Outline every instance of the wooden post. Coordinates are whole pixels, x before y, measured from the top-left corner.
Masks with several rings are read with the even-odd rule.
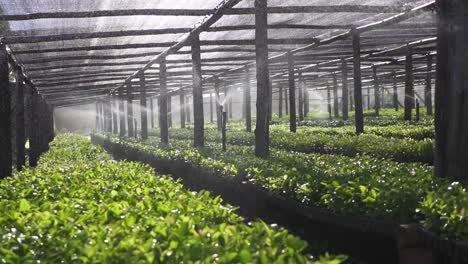
[[[354,89],[350,89],[349,92],[349,107],[350,111],[354,111]]]
[[[292,53],[288,53],[288,66],[289,94],[290,124],[290,131],[292,132],[296,132],[296,108],[295,89],[296,91],[295,85],[294,64],[294,58]]]
[[[405,84],[405,90],[404,111],[404,119],[407,120],[411,120],[412,116],[412,110],[414,102],[413,71],[413,66],[412,51],[411,47],[408,47],[408,49],[406,57],[406,65],[405,69],[406,73]]]
[[[425,103],[424,101],[427,111],[427,115],[433,115],[432,96],[432,77],[431,79],[432,73],[432,56],[428,54],[427,61],[427,72],[426,76],[425,95]]]
[[[257,100],[256,104],[257,112],[257,119],[255,133],[255,155],[258,157],[264,158],[268,157],[270,152],[269,147],[269,115],[270,93],[268,58],[268,23],[267,0],[257,0],[254,2],[255,12],[255,39],[256,61],[257,94]]]
[[[191,123],[191,118],[192,116],[189,97],[188,95],[186,99],[186,104],[187,108],[185,109],[187,110],[186,117],[188,123]]]
[[[221,124],[222,123],[221,129],[222,135],[222,148],[225,153],[227,149],[226,126],[227,113],[224,110],[223,112],[223,108],[221,105],[220,109],[222,120]]]
[[[455,0],[451,1],[436,1],[439,19],[438,24],[437,59],[437,70],[435,104],[436,150],[435,157],[435,175],[442,177],[451,177],[453,180],[466,183],[468,179],[468,164],[467,160],[468,154],[468,89],[466,85],[466,76],[468,76],[468,51],[466,47],[468,32],[468,2],[464,0]]]
[[[233,103],[232,92],[232,88],[230,88],[226,86],[226,90],[225,88],[226,94],[230,95],[228,97],[228,117],[231,121],[233,118]]]
[[[126,128],[125,111],[125,107],[124,103],[125,99],[124,89],[122,86],[119,90],[119,110],[120,128],[120,132],[119,136],[123,138],[126,134]]]
[[[146,89],[146,85],[145,74],[143,73],[139,76],[140,78],[140,102],[141,122],[141,138],[145,141],[148,137],[148,118],[147,120],[148,112],[147,106]]]
[[[420,104],[418,99],[416,99],[416,122],[419,122],[420,120],[420,108],[419,110]]]
[[[281,84],[279,87],[279,95],[278,106],[278,110],[279,118],[282,118],[283,114],[283,87]]]
[[[32,89],[31,106],[31,129],[29,147],[30,145],[29,156],[29,165],[34,168],[37,164],[39,158],[41,146],[40,137],[40,123],[41,113],[40,100],[41,98],[36,89]]]
[[[183,91],[182,89],[180,96],[179,95],[180,111],[180,124],[181,128],[185,128],[186,126],[185,122],[186,118],[186,113],[185,96]]]
[[[333,74],[333,98],[334,98],[333,102],[334,116],[335,118],[339,118],[339,108],[338,91],[338,83],[336,74]]]
[[[168,128],[172,128],[172,98],[169,94],[167,97],[167,109],[168,113],[167,116],[168,124]]]
[[[284,89],[284,97],[285,103],[284,101],[285,105],[285,114],[288,115],[289,115],[289,104],[288,89]]]
[[[349,116],[349,99],[348,80],[348,69],[346,61],[342,58],[342,66],[341,64],[342,72],[342,104],[343,120],[348,120]]]
[[[11,130],[11,126],[12,122],[11,117],[11,93],[9,81],[9,73],[8,56],[5,44],[0,44],[0,124],[1,122],[0,129],[0,180],[7,177],[11,175],[12,171],[12,149],[11,136],[12,138]]]
[[[299,120],[302,121],[304,120],[304,108],[303,91],[304,81],[302,75],[302,73],[299,73],[299,79],[298,96],[298,102]]]
[[[370,86],[367,86],[367,110],[370,110],[371,109],[370,96],[371,98]]]
[[[100,123],[100,112],[99,101],[96,101],[95,104],[95,129],[94,129],[95,131],[99,131],[100,127],[99,129]]]
[[[398,92],[397,81],[397,75],[395,71],[392,72],[393,80],[393,104],[396,111],[399,111]]]
[[[329,83],[327,81],[327,104],[329,116],[329,119],[332,120],[332,113],[331,96],[331,91]]]
[[[268,123],[269,125],[272,119],[273,111],[272,107],[273,103],[273,95],[272,97],[273,91],[273,84],[271,78],[269,81],[269,90],[268,92],[269,96],[268,113]]]
[[[309,101],[309,92],[307,88],[307,83],[305,83],[305,86],[303,90],[304,92],[304,117],[307,117],[310,110]]]
[[[167,79],[166,75],[167,67],[166,60],[160,61],[159,68],[160,93],[159,106],[159,117],[160,137],[161,143],[166,144],[169,142],[168,123],[167,94]]]
[[[363,110],[362,103],[362,91],[361,68],[361,60],[360,35],[358,31],[354,30],[352,34],[353,49],[354,81],[354,90],[355,112],[355,118],[356,134],[358,135],[364,132]]]
[[[105,131],[105,118],[104,103],[101,99],[99,104],[100,110],[100,127],[101,127],[100,131],[103,132]]]
[[[25,86],[24,81],[24,76],[21,68],[19,66],[16,70],[16,74],[17,78],[16,83],[16,127],[16,148],[17,152],[16,161],[16,166],[18,171],[21,171],[26,162],[25,146],[26,140],[25,136],[26,132],[25,127],[25,123],[24,86]]]
[[[374,101],[375,111],[375,112],[378,117],[380,110],[380,95],[379,82],[377,74],[377,68],[376,66],[372,66],[373,73],[374,89],[374,97],[375,103]]]
[[[113,134],[117,134],[119,133],[118,122],[118,102],[117,97],[114,93],[111,97],[111,107],[113,128],[112,130]]]
[[[127,85],[127,117],[128,133],[128,137],[133,137],[134,135],[134,124],[133,105],[133,90],[131,82],[127,82],[126,87]]]
[[[209,94],[209,99],[210,115],[210,123],[214,123],[214,119],[213,104],[213,94],[211,91]]]
[[[221,107],[220,90],[219,92],[220,86],[219,79],[217,78],[216,77],[214,81],[215,99],[216,111],[217,125],[217,129],[220,130],[222,129],[222,112]]]
[[[151,124],[151,128],[154,128],[155,127],[154,122],[154,109],[153,98],[151,98],[149,99],[150,103],[150,114]]]
[[[135,139],[138,139],[138,124],[136,118],[132,121],[134,121],[134,134],[133,132]]]
[[[194,147],[200,148],[204,146],[204,118],[203,99],[202,76],[201,66],[200,44],[199,35],[193,38],[191,43],[192,61],[192,67],[193,75],[192,73],[193,83],[193,102],[194,124]]]
[[[106,126],[105,132],[110,133],[112,133],[112,100],[110,95],[108,95],[105,100],[105,105],[104,109],[105,113],[105,128]]]
[[[251,118],[251,99],[250,78],[250,72],[248,67],[245,67],[244,89],[243,103],[244,107],[245,119],[246,130],[247,132],[251,132],[252,131]]]

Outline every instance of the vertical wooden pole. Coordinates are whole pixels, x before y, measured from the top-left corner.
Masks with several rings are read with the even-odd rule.
[[[247,132],[251,132],[252,130],[251,126],[252,128],[251,122],[252,124],[251,117],[251,98],[250,77],[250,72],[248,67],[245,67],[244,89],[243,103],[244,107],[245,119],[246,130]]]
[[[348,70],[347,63],[343,58],[342,61],[342,66],[341,64],[342,72],[342,104],[343,120],[348,120],[349,116],[349,99],[348,80]]]
[[[364,131],[363,108],[362,105],[362,91],[361,68],[361,60],[360,35],[358,31],[353,31],[352,37],[353,47],[354,83],[354,90],[355,112],[355,118],[356,134],[362,134]]]
[[[108,133],[112,133],[112,100],[110,95],[108,95],[105,100],[105,105],[104,109],[105,113],[105,127],[106,127],[105,131]]]
[[[221,108],[220,89],[220,83],[218,78],[215,78],[214,83],[215,96],[216,104],[216,111],[217,125],[217,129],[220,130],[222,129],[222,112]]]
[[[330,120],[332,120],[332,112],[331,95],[331,91],[329,83],[327,81],[327,102],[329,117]]]
[[[272,119],[273,111],[272,107],[273,103],[273,84],[271,78],[269,81],[269,90],[268,92],[269,96],[268,113],[268,124],[270,124],[270,122]]]
[[[172,128],[172,98],[169,94],[167,97],[167,109],[168,113],[167,116],[168,124],[168,128]]]
[[[31,129],[29,147],[30,145],[29,156],[29,165],[34,168],[37,164],[39,158],[41,146],[40,141],[40,120],[41,116],[40,97],[36,89],[32,89],[31,106]]]
[[[415,121],[417,122],[420,121],[420,111],[419,107],[420,107],[419,101],[420,100],[416,99],[416,117]]]
[[[124,103],[125,99],[124,89],[122,86],[119,90],[119,111],[120,129],[120,137],[124,137],[126,134],[126,128],[125,111],[125,107]]]
[[[292,132],[296,132],[296,108],[295,89],[296,91],[295,85],[294,64],[294,58],[292,53],[288,53],[288,69],[289,91],[289,102],[290,108],[289,106],[290,114],[290,131]]]
[[[307,88],[307,83],[304,83],[305,86],[303,90],[304,92],[304,117],[307,117],[310,109],[309,108],[309,92]]]
[[[214,123],[214,118],[213,105],[214,107],[213,102],[213,94],[211,91],[209,94],[209,99],[210,115],[210,123]]]
[[[9,72],[8,57],[6,47],[4,44],[0,44],[0,124],[0,179],[6,178],[11,175],[12,171],[12,159],[11,126],[12,122],[11,117],[11,93],[9,81]]]
[[[113,94],[111,97],[111,104],[112,120],[113,128],[112,130],[113,134],[117,134],[119,133],[118,122],[118,102],[116,94]]]
[[[105,118],[104,111],[105,113],[104,108],[104,103],[101,99],[99,103],[100,111],[100,131],[103,132],[105,131]]]
[[[279,87],[279,95],[278,106],[278,110],[279,118],[282,118],[283,114],[283,87],[281,84]]]
[[[254,4],[255,10],[255,38],[256,60],[257,96],[257,100],[256,104],[257,108],[257,119],[255,133],[255,155],[258,157],[264,158],[268,157],[270,152],[269,147],[269,116],[270,94],[270,87],[268,61],[268,23],[267,0],[256,0]]]
[[[354,89],[350,89],[349,92],[349,107],[350,111],[354,111],[354,104],[355,106],[354,99]]]
[[[298,102],[299,120],[302,121],[304,120],[304,108],[303,91],[304,82],[303,80],[302,73],[299,73],[299,79],[298,96]]]
[[[378,117],[380,110],[380,95],[379,82],[377,74],[377,67],[375,66],[372,67],[373,72],[374,90],[374,97],[375,103],[374,101],[375,107],[375,112]]]
[[[285,105],[285,114],[288,115],[289,115],[289,104],[288,89],[284,89],[284,97],[285,103],[284,101]]]
[[[141,136],[143,140],[147,139],[148,137],[148,118],[147,120],[148,112],[147,106],[146,87],[146,83],[145,74],[143,73],[139,75],[140,81],[140,102],[141,122]]]
[[[233,118],[233,101],[232,94],[233,96],[232,89],[233,88],[229,88],[227,85],[225,90],[228,95],[228,117],[231,121]]]
[[[188,123],[191,123],[191,119],[192,115],[191,110],[190,102],[189,98],[191,97],[187,96],[186,101],[186,108],[187,106],[186,110],[187,110],[186,114],[186,118]]]
[[[159,108],[159,117],[160,137],[161,143],[166,144],[169,142],[168,123],[167,94],[167,79],[166,75],[167,67],[166,60],[160,61],[159,68],[160,91]]]
[[[425,104],[427,111],[427,115],[433,115],[432,96],[432,56],[428,54],[427,61],[427,72],[426,76],[425,95]]]
[[[186,126],[185,122],[186,120],[186,112],[185,97],[184,92],[185,91],[181,90],[181,93],[179,97],[180,109],[180,124],[181,128],[185,128]]]
[[[407,120],[411,120],[412,116],[412,110],[414,102],[413,71],[413,66],[412,51],[411,47],[408,47],[408,49],[406,57],[406,65],[405,69],[406,73],[405,84],[405,90],[404,111],[404,119]]]
[[[437,70],[435,104],[436,147],[435,160],[435,175],[442,177],[450,177],[454,180],[462,183],[466,183],[468,179],[468,164],[467,160],[468,154],[468,88],[466,84],[466,76],[468,76],[468,50],[466,47],[468,40],[468,2],[464,0],[454,0],[450,1],[436,1],[438,13]]]
[[[194,130],[194,147],[200,148],[204,146],[204,117],[203,102],[202,79],[202,74],[201,70],[202,66],[201,63],[200,46],[200,42],[198,35],[192,39],[191,46],[192,55],[193,87],[193,96]]]
[[[333,98],[334,98],[333,102],[334,116],[335,118],[339,118],[339,110],[338,85],[337,77],[335,73],[333,75]]]
[[[26,132],[25,127],[25,116],[24,93],[24,77],[22,69],[18,66],[16,73],[17,78],[16,82],[17,86],[16,101],[16,144],[17,148],[16,165],[18,171],[21,171],[26,162],[25,146],[26,140],[25,136]]]
[[[131,81],[130,81],[126,83],[127,89],[127,117],[128,133],[128,137],[133,137],[134,135],[134,124],[133,105],[133,90]]]
[[[150,103],[150,114],[151,124],[151,128],[154,128],[155,127],[154,120],[154,107],[153,98],[151,98],[149,99]]]
[[[392,72],[393,80],[393,104],[396,111],[399,111],[398,92],[397,81],[397,75],[395,71]]]
[[[95,129],[93,130],[98,131],[99,131],[100,127],[99,128],[100,124],[100,110],[99,101],[96,101],[95,104]]]
[[[367,86],[367,110],[370,110],[371,108],[370,97],[371,99],[371,91],[370,86]]]

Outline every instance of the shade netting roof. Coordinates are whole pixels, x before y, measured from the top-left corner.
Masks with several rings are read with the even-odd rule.
[[[188,31],[196,26],[210,13],[220,4],[220,0],[163,0],[157,1],[131,0],[1,0],[0,5],[5,15],[35,14],[39,13],[88,12],[115,10],[150,10],[154,9],[188,11],[184,14],[172,15],[143,15],[70,18],[53,18],[9,21],[10,31],[2,36],[19,64],[23,66],[26,74],[45,97],[58,104],[74,101],[78,97],[84,98],[104,95],[123,84],[126,79],[160,53],[183,38]],[[363,26],[390,18],[433,1],[427,0],[287,0],[268,0],[269,7],[278,7],[269,14],[270,57],[348,32],[353,27]],[[207,78],[206,89],[212,87],[210,77],[216,75],[228,85],[234,85],[245,78],[242,72],[232,70],[255,61],[254,39],[255,35],[253,8],[254,1],[243,0],[233,8],[242,9],[246,14],[226,14],[211,26],[212,30],[201,33],[203,78]],[[390,49],[414,41],[435,37],[435,15],[429,8],[397,23],[362,33],[362,53]],[[352,56],[352,47],[349,37],[296,53],[296,67],[300,69],[307,66]],[[185,46],[176,53],[168,56],[168,89],[177,90],[182,87],[191,87],[191,63],[190,46]],[[302,76],[318,87],[329,77],[328,73],[336,71],[341,61],[303,71]],[[403,67],[397,60],[405,55],[403,51],[363,61],[364,79],[367,66],[381,63],[383,69],[394,70]],[[271,61],[271,74],[276,85],[286,81],[286,60]],[[157,63],[146,72],[149,86],[156,96],[158,90]],[[416,53],[426,54],[434,51],[434,42],[418,46]],[[316,12],[307,9],[284,12],[279,7],[317,7]],[[231,26],[251,26],[241,30]],[[250,77],[255,81],[255,73],[251,72]],[[124,45],[135,45],[126,49]]]

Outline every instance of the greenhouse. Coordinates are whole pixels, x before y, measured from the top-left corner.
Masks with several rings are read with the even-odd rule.
[[[180,0],[176,1],[114,0],[0,0],[0,263],[304,263],[327,264],[350,263],[399,263],[403,264],[468,263],[468,47],[468,2],[464,0]]]

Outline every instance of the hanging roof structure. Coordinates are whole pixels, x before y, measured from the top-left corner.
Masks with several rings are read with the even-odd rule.
[[[199,33],[202,48],[202,70],[205,90],[213,89],[213,81],[218,80],[227,85],[235,85],[245,79],[244,68],[255,64],[255,30],[253,0],[181,0],[177,1],[113,0],[98,1],[90,0],[9,0],[0,2],[4,14],[0,16],[0,20],[9,22],[11,31],[1,39],[10,49],[13,60],[22,67],[28,79],[51,104],[61,106],[87,102],[106,96],[144,72],[146,77],[148,93],[152,97],[158,94],[158,61],[167,59],[168,71],[168,88],[173,94],[190,89],[192,82],[192,70],[190,44],[190,36]],[[361,48],[363,84],[372,81],[373,67],[379,67],[378,76],[385,82],[401,76],[408,47],[412,47],[416,83],[419,73],[425,73],[427,65],[426,58],[435,54],[436,26],[433,0],[290,0],[286,1],[270,0],[269,5],[269,36],[270,76],[274,87],[287,83],[288,72],[287,57],[288,51],[294,54],[296,70],[309,85],[309,89],[323,89],[332,75],[341,71],[343,60],[351,64],[352,54],[351,31],[361,31]],[[249,76],[255,82],[255,74],[251,72]]]

